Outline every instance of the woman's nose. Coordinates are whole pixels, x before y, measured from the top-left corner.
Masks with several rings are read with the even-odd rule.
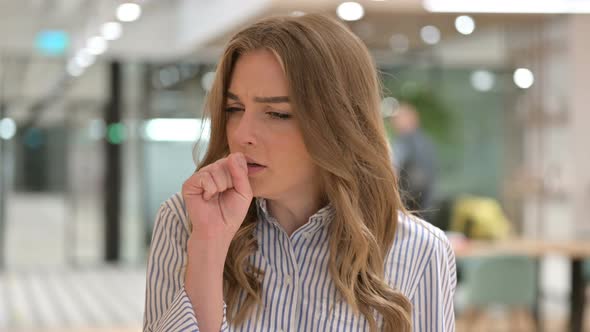
[[[257,141],[256,136],[256,124],[252,112],[244,111],[241,117],[239,118],[238,123],[234,130],[233,136],[237,143],[241,145],[255,145]]]

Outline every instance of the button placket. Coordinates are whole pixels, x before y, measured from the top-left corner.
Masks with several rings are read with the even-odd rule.
[[[289,321],[291,322],[289,327],[289,331],[296,331],[296,327],[294,326],[300,305],[299,284],[299,263],[296,258],[295,249],[293,245],[293,241],[287,237],[289,252],[289,256],[292,270],[292,274],[288,274],[284,276],[284,280],[286,284],[290,287],[292,291],[293,301],[293,305],[291,308],[290,317]]]

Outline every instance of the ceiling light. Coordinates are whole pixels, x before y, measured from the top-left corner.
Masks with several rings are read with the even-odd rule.
[[[464,35],[470,35],[475,29],[475,23],[472,17],[465,15],[461,15],[463,16],[458,16],[455,21],[455,26],[458,32]]]
[[[120,38],[122,34],[122,25],[118,22],[107,22],[102,25],[101,30],[101,34],[104,39],[110,41],[116,40]]]
[[[138,4],[134,3],[124,3],[118,6],[116,13],[117,19],[122,22],[132,22],[136,20],[140,17],[141,13],[141,8]]]
[[[356,2],[344,2],[338,6],[337,10],[337,14],[342,20],[349,21],[356,21],[361,19],[364,15],[364,9],[362,5]]]
[[[73,59],[68,62],[67,66],[66,70],[67,69],[68,74],[74,77],[78,77],[81,76],[84,71],[84,68],[81,67],[76,60],[77,59]]]
[[[534,76],[530,69],[524,68],[519,68],[515,70],[513,77],[514,83],[519,87],[523,89],[527,89],[531,87],[533,85],[534,81]]]
[[[103,37],[99,36],[95,36],[90,38],[89,38],[87,42],[86,47],[89,53],[94,55],[98,55],[102,54],[106,51],[107,47],[107,43]]]
[[[437,44],[440,40],[441,36],[440,34],[440,30],[434,26],[430,25],[422,28],[420,32],[421,37],[424,42],[431,45]]]
[[[89,53],[87,49],[81,49],[75,57],[75,61],[78,66],[82,68],[86,68],[92,65],[95,61],[95,57],[93,54]]]
[[[15,136],[17,129],[16,123],[13,119],[9,118],[5,118],[1,120],[0,121],[0,138],[5,140],[9,140]]]
[[[494,74],[489,71],[485,70],[475,70],[471,75],[471,83],[475,90],[484,92],[489,91],[493,88],[495,81]]]

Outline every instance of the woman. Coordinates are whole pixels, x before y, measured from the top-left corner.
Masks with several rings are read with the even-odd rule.
[[[197,171],[184,184],[181,192],[161,205],[156,222],[148,264],[144,331],[393,331],[454,331],[453,299],[455,284],[455,262],[449,243],[441,231],[403,212],[380,112],[380,88],[374,63],[362,42],[338,22],[319,15],[265,19],[237,33],[230,41],[221,59],[206,106],[211,118],[211,135],[208,150]]]

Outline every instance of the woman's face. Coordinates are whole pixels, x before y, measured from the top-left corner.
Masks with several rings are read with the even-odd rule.
[[[318,168],[312,161],[305,147],[296,112],[289,101],[288,82],[279,61],[270,50],[256,50],[240,56],[235,64],[227,93],[226,108],[226,132],[231,153],[243,152],[249,163],[249,177],[254,196],[270,199],[282,199],[300,195],[316,195]]]

